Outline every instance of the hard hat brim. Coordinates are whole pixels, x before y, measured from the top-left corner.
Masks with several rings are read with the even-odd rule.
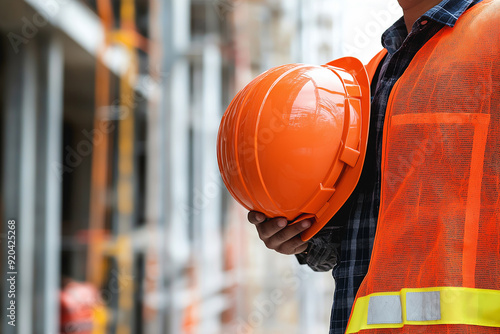
[[[354,167],[346,166],[342,176],[335,186],[335,191],[328,202],[329,203],[325,210],[318,215],[306,214],[301,215],[295,220],[291,224],[297,223],[306,219],[313,219],[312,226],[301,234],[301,240],[307,241],[320,231],[345,203],[354,190],[360,178],[364,163],[366,153],[369,129],[370,121],[370,106],[371,97],[369,76],[364,65],[357,58],[351,57],[345,57],[333,61],[326,64],[326,66],[330,66],[348,70],[357,81],[361,91],[361,126],[359,148],[360,155]],[[347,93],[350,94],[349,89],[346,88]]]

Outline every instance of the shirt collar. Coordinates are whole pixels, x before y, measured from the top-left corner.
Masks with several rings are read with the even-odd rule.
[[[443,0],[443,1],[429,10],[418,19],[417,22],[423,21],[423,18],[433,21],[437,23],[453,27],[460,16],[470,7],[471,7],[482,0]],[[399,20],[394,23],[391,27],[386,30],[382,36],[382,45],[392,54],[397,51],[396,47],[402,44],[408,34],[403,16]]]
[[[423,16],[439,23],[453,27],[460,16],[474,3],[480,2],[476,0],[444,0],[437,5],[426,12]]]
[[[382,36],[382,44],[386,50],[387,49],[390,54],[394,54],[400,46],[401,46],[407,35],[407,29],[404,21],[404,17],[399,18],[393,25],[384,32]]]

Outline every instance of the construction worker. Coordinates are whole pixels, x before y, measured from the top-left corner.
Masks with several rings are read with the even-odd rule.
[[[363,332],[392,333],[500,333],[500,4],[499,0],[398,0],[405,15],[382,35],[384,50],[371,61],[378,68],[372,80],[372,105],[368,146],[362,174],[355,190],[346,203],[320,232],[305,243],[298,235],[309,228],[312,222],[307,220],[290,226],[284,218],[267,219],[263,213],[250,212],[247,219],[256,226],[259,235],[267,247],[284,254],[295,254],[301,264],[306,264],[316,271],[332,270],[336,284],[331,319],[330,334]]]

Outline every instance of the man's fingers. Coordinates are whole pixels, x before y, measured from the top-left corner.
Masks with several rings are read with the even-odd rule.
[[[274,218],[268,220],[261,224],[257,225],[257,230],[259,234],[259,237],[264,241],[270,238],[276,234],[281,230],[286,227],[287,223],[287,222],[286,218]]]
[[[276,250],[284,244],[311,226],[311,220],[305,220],[301,222],[290,226],[288,226],[278,231],[271,236],[267,238],[262,238],[268,248]]]
[[[311,226],[312,222],[308,219],[292,225],[288,225],[286,218],[281,217],[269,219],[261,212],[253,211],[248,212],[248,221],[256,226],[259,236],[268,248],[275,250],[283,254],[297,254],[302,252],[307,249],[307,242],[302,241],[299,234]]]
[[[266,220],[266,216],[263,214],[259,212],[254,211],[250,211],[248,214],[248,218],[249,222],[256,225],[261,223],[265,221]]]
[[[288,255],[296,254],[301,253],[307,249],[308,243],[307,241],[301,241],[303,240],[299,236],[295,236],[295,237],[288,241],[280,245],[276,250],[277,252]]]
[[[307,242],[303,242],[305,243],[301,245],[296,248],[293,254],[298,254],[303,252],[307,250],[309,243]]]

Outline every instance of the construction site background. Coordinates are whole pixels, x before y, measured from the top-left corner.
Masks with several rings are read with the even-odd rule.
[[[316,273],[298,264],[294,256],[281,255],[267,249],[259,239],[254,227],[246,221],[246,212],[228,195],[218,173],[215,148],[219,120],[235,93],[264,70],[286,63],[322,64],[343,56],[355,56],[366,62],[381,49],[380,36],[402,14],[396,1],[332,0],[0,0],[0,61],[1,239],[1,334],[57,333],[178,334],[229,334],[328,333],[334,285],[331,273]]]

